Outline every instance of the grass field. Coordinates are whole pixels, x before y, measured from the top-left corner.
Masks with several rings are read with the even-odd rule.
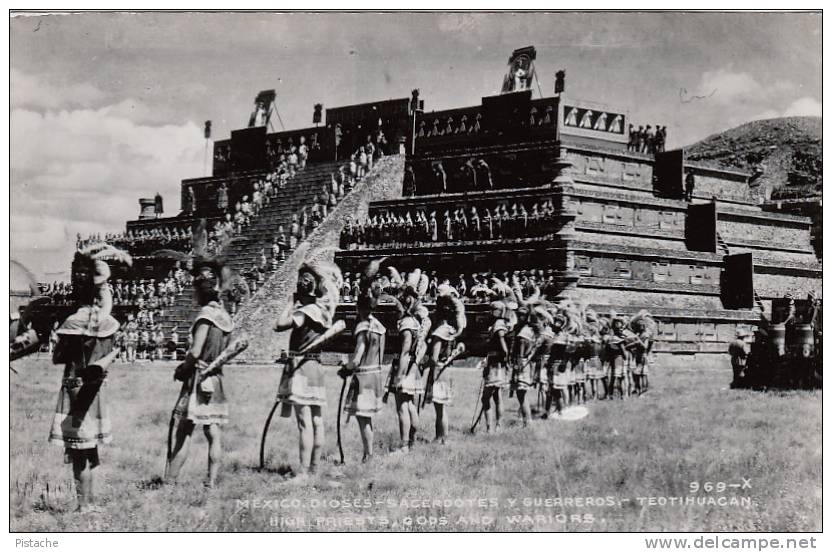
[[[269,470],[257,471],[261,430],[278,384],[278,367],[230,367],[225,383],[232,399],[232,421],[223,432],[225,458],[218,487],[208,491],[201,486],[208,451],[200,431],[179,485],[153,488],[146,484],[163,473],[168,417],[177,394],[170,363],[111,366],[108,391],[115,441],[101,449],[102,466],[97,469],[97,493],[102,513],[75,514],[71,472],[62,462],[62,450],[46,442],[60,376],[59,368],[44,360],[25,360],[14,364],[20,375],[11,374],[10,437],[10,526],[12,531],[169,531],[373,530],[702,531],[790,531],[821,530],[821,392],[764,393],[728,390],[730,370],[700,369],[692,362],[655,370],[649,395],[636,399],[591,403],[589,416],[577,422],[539,420],[526,430],[519,426],[515,400],[508,400],[504,431],[493,436],[465,434],[473,413],[479,375],[469,370],[455,372],[458,395],[451,414],[451,440],[444,446],[431,444],[434,417],[430,406],[421,421],[423,443],[407,455],[391,456],[384,453],[398,438],[392,399],[376,422],[376,459],[369,467],[359,464],[361,446],[355,421],[343,429],[347,465],[336,465],[335,408],[341,379],[330,377],[326,457],[322,471],[307,487],[284,482],[277,468],[296,463],[297,447],[294,421],[275,418],[270,436]],[[686,496],[702,501],[687,504]]]

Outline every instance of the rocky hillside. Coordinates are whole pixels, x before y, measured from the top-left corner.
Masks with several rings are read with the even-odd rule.
[[[689,159],[725,167],[740,168],[758,175],[753,182],[759,199],[785,199],[820,195],[822,190],[822,119],[818,117],[789,117],[750,122],[712,136],[685,148]]]

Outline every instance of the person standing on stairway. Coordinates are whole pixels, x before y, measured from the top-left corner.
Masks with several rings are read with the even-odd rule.
[[[227,187],[224,182],[220,184],[217,193],[217,205],[219,213],[224,213],[228,208],[228,194]]]

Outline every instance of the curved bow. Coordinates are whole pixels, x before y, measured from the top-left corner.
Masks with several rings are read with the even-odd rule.
[[[341,424],[341,418],[343,406],[343,402],[345,391],[347,387],[347,377],[342,377],[342,384],[339,397],[338,408],[336,420],[337,436],[337,442],[340,458],[340,464],[344,465],[345,459],[342,445]]]
[[[265,449],[266,441],[270,424],[272,420],[274,414],[277,408],[280,403],[280,399],[277,399],[274,404],[269,413],[264,426],[261,439],[259,461],[260,459],[259,469],[262,470],[265,468]]]

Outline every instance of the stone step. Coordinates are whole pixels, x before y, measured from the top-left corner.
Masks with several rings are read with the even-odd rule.
[[[227,266],[239,273],[249,269],[259,258],[260,251],[266,238],[270,243],[281,224],[287,232],[293,213],[298,213],[303,206],[311,206],[313,197],[321,194],[321,185],[325,182],[329,182],[330,174],[335,173],[342,162],[326,162],[308,166],[287,182],[286,186],[265,206],[248,227],[239,235],[231,246],[233,250],[227,253]],[[167,309],[165,314],[159,317],[158,321],[165,332],[169,332],[177,325],[182,332],[189,328],[198,309],[193,303],[192,294],[186,292],[177,297],[175,304]],[[258,175],[251,175],[252,179],[263,177],[265,173]]]

